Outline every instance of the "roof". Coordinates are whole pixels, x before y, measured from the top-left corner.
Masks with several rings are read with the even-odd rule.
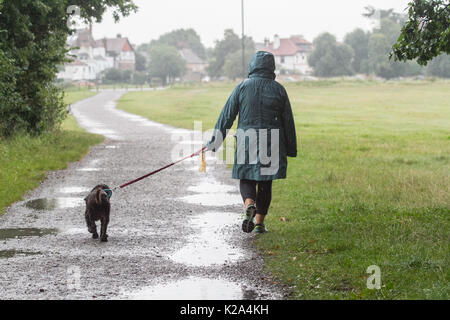
[[[294,56],[298,52],[308,52],[311,50],[312,44],[308,41],[299,36],[293,36],[289,38],[284,38],[280,39],[280,46],[276,49],[274,49],[274,43],[272,42],[267,45],[262,44],[258,44],[257,47],[258,50],[270,52],[276,56]]]
[[[120,37],[122,38],[118,38],[106,39],[108,38],[100,39],[95,41],[95,47],[105,47],[105,50],[109,52],[114,52],[118,54],[123,51],[134,51],[127,37]]]
[[[68,65],[73,66],[88,66],[87,64],[79,60],[75,60],[73,61]]]
[[[203,59],[202,59],[190,49],[186,48],[184,48],[179,51],[180,54],[187,64],[203,64],[205,63]]]
[[[90,47],[95,45],[95,42],[89,29],[79,29],[81,30],[77,30],[76,38],[72,41],[71,45],[73,46],[80,47]]]

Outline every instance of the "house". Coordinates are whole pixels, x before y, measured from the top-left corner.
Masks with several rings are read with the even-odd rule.
[[[182,58],[186,61],[187,73],[182,80],[186,81],[201,81],[206,75],[206,68],[208,64],[189,48],[184,48],[179,51]]]
[[[71,81],[92,80],[98,79],[101,72],[106,69],[111,68],[115,68],[125,70],[135,70],[135,55],[134,50],[127,38],[122,38],[119,34],[116,38],[95,40],[92,35],[92,27],[81,29],[68,41],[68,45],[71,49],[70,54],[75,56],[75,60],[65,65],[56,76],[60,79]]]
[[[80,60],[76,59],[70,63],[65,65],[63,69],[58,73],[58,78],[61,79],[75,81],[89,80],[93,80],[97,77],[92,66]]]
[[[270,52],[274,55],[278,71],[284,71],[288,73],[299,73],[304,75],[308,75],[312,73],[312,69],[307,62],[307,55],[312,49],[312,44],[301,36],[297,35],[292,36],[289,38],[281,38],[277,35],[275,35],[272,43],[269,39],[265,39],[264,43],[257,43],[256,46],[257,51],[265,51]]]
[[[105,38],[96,41],[96,46],[104,48],[107,57],[113,57],[113,62],[114,68],[125,70],[130,70],[135,71],[135,53],[133,48],[127,37],[123,38],[119,33],[116,38],[109,39]]]

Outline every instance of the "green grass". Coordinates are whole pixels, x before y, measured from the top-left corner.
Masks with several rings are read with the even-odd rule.
[[[258,238],[256,244],[265,257],[266,268],[281,281],[293,287],[292,299],[450,299],[450,293],[450,223],[450,82],[351,82],[321,81],[286,85],[294,112],[299,142],[299,157],[289,160],[288,179],[275,182],[272,206],[266,221],[270,232]],[[176,87],[165,91],[129,93],[122,97],[119,107],[157,121],[181,127],[192,129],[194,120],[203,120],[203,130],[213,127],[220,111],[234,85],[228,84],[215,84],[202,87]],[[366,268],[371,265],[378,265],[381,269],[382,290],[370,290],[366,288]]]
[[[22,199],[23,195],[28,191],[35,188],[46,176],[46,171],[63,169],[67,167],[68,163],[79,160],[89,151],[89,147],[99,143],[103,141],[103,137],[96,135],[90,134],[79,128],[75,119],[73,116],[69,116],[63,123],[61,130],[36,137],[32,137],[28,135],[19,135],[7,140],[0,140],[0,215],[11,204]],[[72,103],[80,99],[86,98],[93,94],[84,90],[74,92],[68,92],[66,96],[66,103]]]
[[[69,88],[65,90],[65,94],[64,98],[66,103],[70,105],[76,102],[90,97],[96,94],[96,92],[83,88],[84,89],[73,88]]]

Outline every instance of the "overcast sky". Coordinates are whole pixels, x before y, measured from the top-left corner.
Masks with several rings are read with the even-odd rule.
[[[409,0],[263,0],[244,0],[245,10],[245,32],[257,42],[262,42],[265,37],[272,39],[275,33],[284,38],[294,34],[302,34],[306,39],[311,41],[320,33],[328,31],[334,34],[341,40],[347,32],[359,27],[367,30],[371,28],[369,20],[361,16],[365,6],[370,5],[384,9],[394,8],[398,12],[405,12]],[[241,0],[134,0],[138,7],[139,11],[115,24],[110,13],[105,14],[102,23],[93,25],[94,38],[115,37],[117,33],[121,33],[123,37],[128,37],[133,44],[141,44],[157,38],[162,34],[180,28],[195,28],[205,46],[209,47],[214,46],[214,41],[222,38],[224,29],[231,28],[237,33],[241,34]]]

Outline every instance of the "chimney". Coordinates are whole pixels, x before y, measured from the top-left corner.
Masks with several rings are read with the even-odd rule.
[[[267,47],[269,46],[269,38],[265,37],[267,38],[264,38],[264,46]]]
[[[280,39],[278,35],[276,33],[274,37],[273,49],[276,50],[280,47]]]

